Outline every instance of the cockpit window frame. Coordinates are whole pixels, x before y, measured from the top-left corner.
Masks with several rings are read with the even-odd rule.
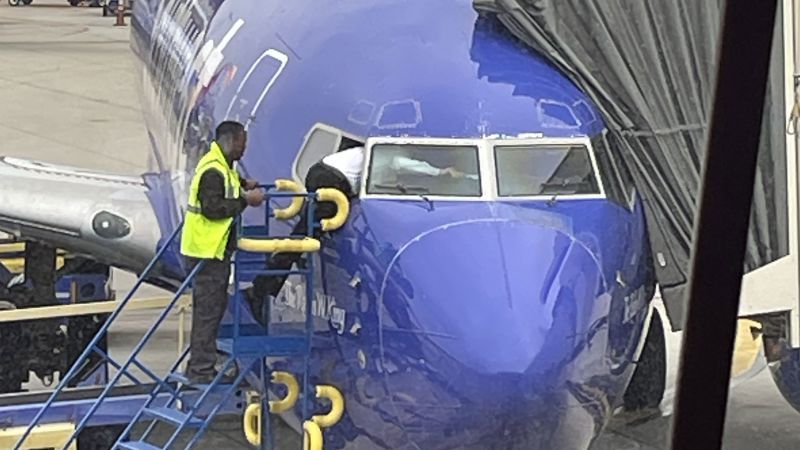
[[[593,172],[597,181],[599,193],[587,194],[557,194],[559,201],[582,200],[607,200],[606,191],[590,138],[586,136],[575,137],[532,137],[474,138],[431,138],[409,137],[371,137],[366,139],[364,164],[362,171],[364,176],[357,196],[362,199],[405,200],[420,201],[420,195],[388,194],[368,194],[367,189],[369,180],[373,146],[381,144],[449,146],[475,146],[478,150],[478,163],[481,191],[481,196],[425,195],[430,200],[453,202],[465,201],[469,202],[490,201],[516,202],[529,201],[545,201],[553,198],[553,194],[522,196],[500,196],[498,190],[497,166],[495,156],[495,147],[500,146],[569,145],[582,145],[588,150]]]
[[[599,193],[583,194],[557,194],[558,201],[575,200],[604,200],[608,198],[591,140],[588,136],[559,138],[553,137],[542,137],[522,139],[508,138],[487,140],[490,148],[488,156],[491,160],[491,166],[494,171],[493,176],[493,195],[495,199],[503,201],[524,201],[549,200],[553,198],[554,194],[535,195],[501,196],[498,189],[499,181],[495,149],[499,147],[552,146],[560,146],[577,145],[584,146],[587,150],[594,175],[597,182]]]
[[[433,195],[425,195],[429,200],[448,201],[481,201],[490,200],[487,190],[486,175],[487,171],[485,153],[485,139],[476,139],[466,138],[462,139],[440,138],[394,137],[373,137],[367,139],[363,171],[364,176],[359,191],[359,197],[363,199],[376,199],[407,200],[420,201],[420,195],[388,194],[368,194],[367,189],[369,182],[371,162],[373,154],[372,150],[375,145],[389,144],[398,145],[419,145],[463,147],[468,146],[473,146],[477,148],[478,164],[478,173],[481,191],[481,196]]]
[[[313,125],[304,136],[303,142],[293,161],[291,170],[293,179],[302,186],[305,186],[305,176],[308,174],[298,174],[298,165],[306,150],[310,139],[314,132],[319,130],[336,136],[336,144],[332,150],[327,156],[341,151],[341,147],[343,138],[347,138],[353,141],[362,142],[366,142],[363,137],[352,134],[330,125],[320,122]],[[315,157],[314,160],[319,162],[320,158]]]

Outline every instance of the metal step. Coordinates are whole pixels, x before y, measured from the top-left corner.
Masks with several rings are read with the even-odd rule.
[[[219,351],[230,355],[249,357],[284,356],[302,356],[307,354],[308,350],[308,341],[305,336],[241,336],[237,338],[222,338],[217,340],[217,346]]]
[[[210,385],[212,383],[206,383],[200,384],[191,382],[187,377],[180,373],[170,373],[166,378],[168,382],[173,382],[181,384],[185,390],[202,391],[206,390]],[[214,388],[215,390],[221,387],[226,386],[221,384]]]
[[[311,273],[308,269],[286,270],[277,270],[279,269],[272,270],[256,268],[257,269],[239,269],[239,274],[243,279],[250,280],[258,276],[280,276],[303,275],[311,275]]]
[[[179,383],[185,386],[192,386],[192,384],[187,377],[186,377],[181,373],[174,372],[167,375],[167,381]]]
[[[121,442],[117,444],[118,448],[129,450],[162,450],[161,448],[157,447],[145,442],[139,441],[129,441],[125,442]]]
[[[184,389],[189,389],[198,391],[202,391],[207,390],[211,383],[195,383],[190,381],[186,376],[181,373],[172,373],[166,376],[168,382],[178,383],[182,385]],[[212,388],[212,392],[221,391],[231,386],[228,382],[228,384],[221,382]]]
[[[165,407],[152,407],[143,409],[143,413],[148,416],[164,420],[176,425],[181,425],[190,415],[174,409]],[[192,417],[188,422],[188,426],[195,427],[200,426],[203,422],[202,420],[196,417]]]

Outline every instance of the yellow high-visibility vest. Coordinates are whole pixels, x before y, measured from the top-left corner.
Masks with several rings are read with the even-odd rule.
[[[181,245],[181,253],[186,256],[202,259],[214,259],[223,260],[230,231],[234,218],[228,218],[213,220],[202,215],[198,196],[200,179],[207,170],[214,169],[223,174],[226,198],[233,199],[240,198],[241,183],[238,173],[228,165],[222,150],[216,142],[212,142],[210,149],[201,159],[198,163],[191,183],[185,222],[182,232]]]

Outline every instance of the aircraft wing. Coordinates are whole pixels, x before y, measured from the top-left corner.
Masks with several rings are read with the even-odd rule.
[[[146,195],[147,189],[141,178],[120,176],[8,157],[0,157],[0,229],[19,238],[43,241],[75,253],[86,254],[103,263],[136,271],[144,267],[154,254],[159,237],[157,218]]]

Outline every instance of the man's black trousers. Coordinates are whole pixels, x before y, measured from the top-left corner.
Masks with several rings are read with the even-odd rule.
[[[209,376],[215,374],[215,364],[217,360],[217,352],[216,341],[220,324],[226,310],[229,298],[228,291],[230,272],[230,257],[226,256],[224,260],[208,259],[193,281],[193,299],[191,333],[191,353],[186,373],[189,378]],[[189,271],[202,260],[187,258]]]

